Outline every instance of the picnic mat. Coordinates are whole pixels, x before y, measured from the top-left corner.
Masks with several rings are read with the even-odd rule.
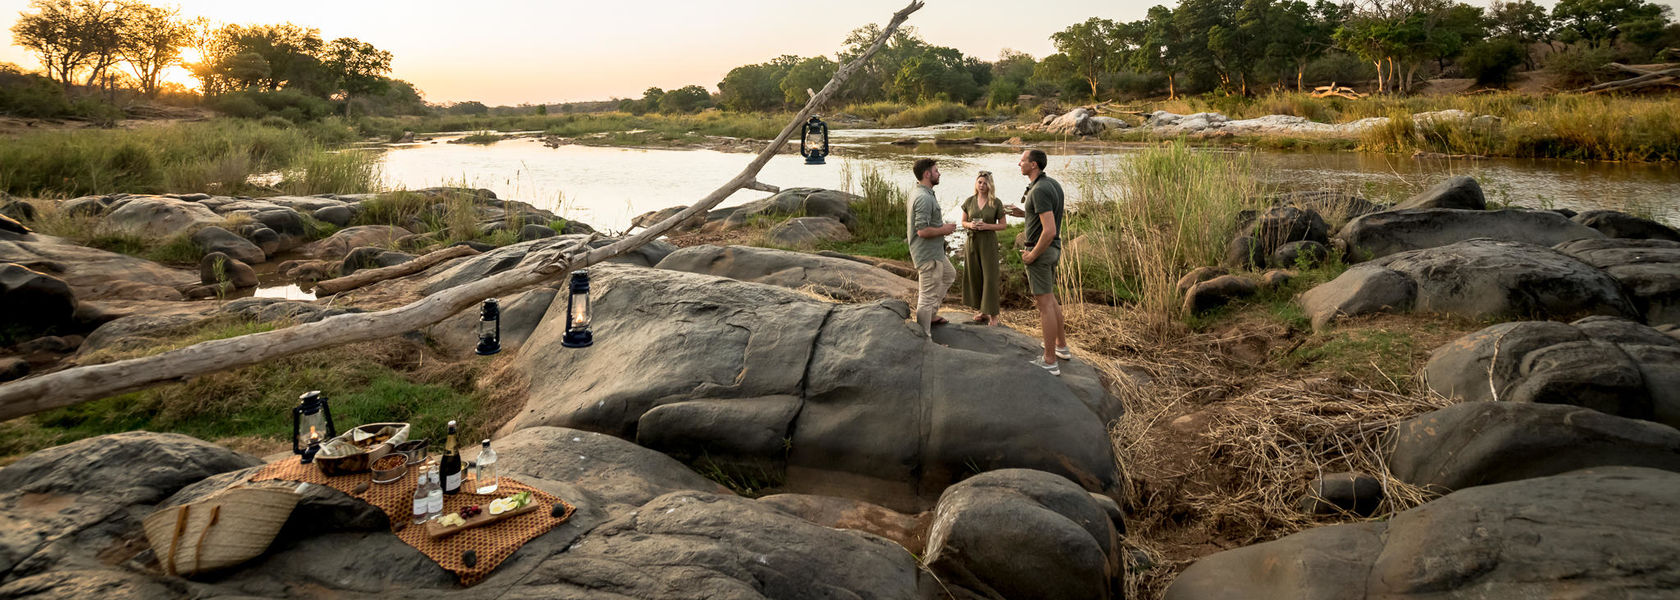
[[[436,539],[429,538],[425,532],[425,525],[412,525],[413,494],[418,474],[414,468],[401,480],[387,484],[372,484],[370,472],[327,477],[314,464],[302,464],[299,457],[293,456],[267,465],[252,476],[249,481],[280,480],[324,485],[374,505],[385,512],[393,525],[399,538],[457,576],[462,585],[470,586],[482,580],[524,544],[567,521],[576,509],[573,505],[509,477],[501,477],[496,495],[482,495],[465,491],[444,497],[444,514],[452,513],[470,505],[479,505],[487,511],[492,500],[526,491],[531,492],[533,501],[541,507],[564,506],[561,517],[553,517],[551,509],[541,508],[489,525],[477,527]],[[477,561],[469,568],[462,559],[465,550],[475,550]],[[462,490],[473,489],[472,480],[469,476],[462,484]],[[365,482],[370,486],[359,496],[354,489]]]

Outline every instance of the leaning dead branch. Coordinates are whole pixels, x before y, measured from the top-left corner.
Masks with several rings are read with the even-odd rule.
[[[866,63],[924,2],[914,0],[894,15],[866,51],[839,68],[831,80],[794,116],[786,127],[738,174],[696,204],[639,233],[603,247],[591,249],[587,240],[555,247],[532,256],[508,271],[432,295],[408,305],[379,312],[343,315],[284,329],[206,342],[148,357],[71,368],[0,385],[0,421],[229,369],[247,366],[289,355],[335,346],[386,338],[435,324],[484,300],[561,277],[575,269],[584,268],[631,251],[658,238],[677,225],[706,212],[740,189],[773,190],[755,179],[758,174],[817,108],[830,99],[850,76]]]
[[[392,266],[358,271],[350,275],[322,281],[315,284],[314,289],[315,293],[322,296],[336,294],[390,279],[409,275],[423,271],[437,264],[457,258],[476,255],[480,253],[469,246],[453,246],[423,255],[408,262]]]
[[[1676,67],[1657,70],[1644,69],[1616,63],[1610,63],[1605,66],[1612,69],[1636,75],[1630,78],[1588,86],[1574,91],[1578,93],[1599,93],[1619,91],[1627,91],[1652,87],[1680,87],[1680,67]]]

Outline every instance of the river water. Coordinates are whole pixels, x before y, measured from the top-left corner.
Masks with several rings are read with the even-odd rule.
[[[447,144],[441,136],[438,141],[392,147],[384,153],[383,168],[386,186],[411,189],[440,185],[463,185],[494,190],[500,197],[525,201],[602,229],[624,232],[636,214],[699,200],[741,171],[751,155],[703,150],[635,149],[568,145],[550,149],[534,138],[511,139],[488,145]],[[1401,199],[1451,175],[1477,176],[1491,201],[1537,208],[1608,208],[1652,215],[1671,225],[1680,225],[1680,170],[1671,165],[1619,164],[1545,160],[1420,158],[1352,152],[1289,152],[1210,149],[1202,151],[1250,156],[1259,177],[1285,191],[1330,189],[1357,192],[1380,202]],[[862,170],[874,168],[911,187],[910,163],[923,156],[938,158],[944,182],[936,189],[952,221],[962,198],[972,193],[973,178],[979,170],[993,171],[1000,199],[1016,203],[1026,184],[1016,165],[1020,149],[1000,144],[969,146],[898,146],[885,143],[906,138],[930,139],[950,126],[908,129],[834,131],[834,152],[825,166],[809,166],[797,155],[779,154],[760,172],[759,181],[781,187],[818,187],[856,191]],[[1038,145],[1050,154],[1050,174],[1117,169],[1139,151],[1136,147],[1050,144]],[[745,189],[725,201],[724,206],[740,204],[769,195]],[[1059,177],[1071,198],[1079,198],[1078,177]]]

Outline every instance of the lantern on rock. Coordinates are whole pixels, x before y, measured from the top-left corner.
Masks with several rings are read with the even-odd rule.
[[[310,463],[323,442],[336,436],[337,432],[332,420],[327,397],[319,391],[311,391],[300,396],[300,404],[292,410],[294,425],[294,453],[302,456],[301,462]]]
[[[579,270],[572,273],[570,284],[566,328],[562,341],[563,347],[580,348],[592,345],[589,287],[589,274],[587,270]]]
[[[499,317],[500,313],[498,301],[495,297],[484,301],[477,330],[479,342],[476,349],[478,355],[487,356],[499,353],[501,349],[499,342],[500,329]]]
[[[803,126],[801,153],[805,158],[808,165],[820,165],[825,164],[825,157],[830,153],[827,124],[813,115]]]

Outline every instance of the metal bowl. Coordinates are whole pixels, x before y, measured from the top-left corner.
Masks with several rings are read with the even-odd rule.
[[[372,479],[373,483],[382,484],[392,483],[403,479],[408,470],[408,463],[405,455],[404,460],[398,461],[394,467],[387,469],[380,469],[375,464],[380,459],[376,459],[369,463],[372,471]],[[403,456],[397,453],[393,452],[385,456]]]
[[[427,448],[428,442],[424,439],[409,440],[395,446],[393,451],[402,454],[406,457],[406,464],[411,465],[423,462],[428,458]]]

